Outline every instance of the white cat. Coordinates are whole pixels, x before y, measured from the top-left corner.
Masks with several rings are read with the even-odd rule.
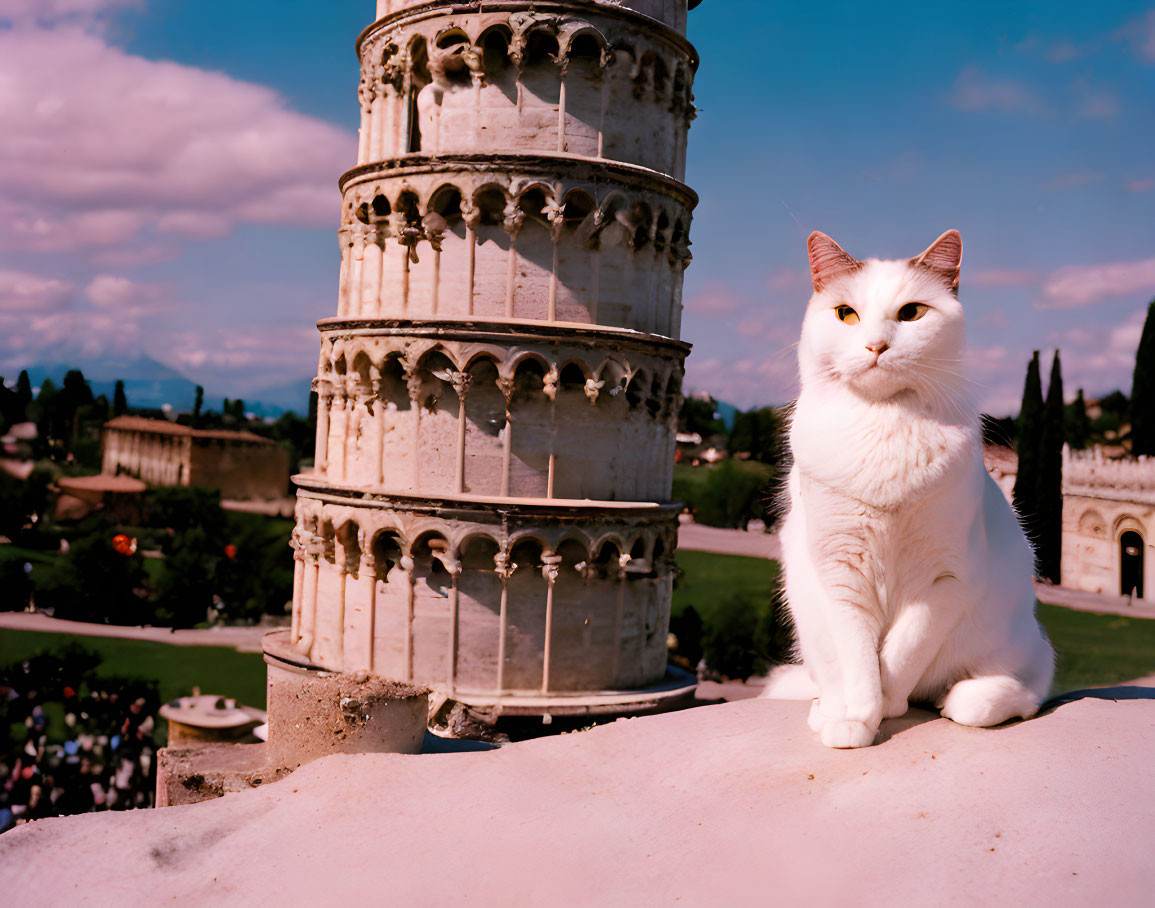
[[[950,230],[911,261],[856,260],[818,231],[807,240],[814,290],[805,315],[799,349],[801,392],[792,414],[790,438],[794,461],[788,482],[789,510],[781,534],[787,601],[795,623],[799,653],[816,692],[808,723],[831,748],[871,746],[882,719],[904,715],[910,700],[936,703],[943,715],[963,725],[988,726],[1035,713],[1053,678],[1053,651],[1034,617],[1033,553],[1015,515],[983,465],[979,414],[968,399],[967,382],[960,374],[966,327],[957,294],[962,245],[958,231]]]

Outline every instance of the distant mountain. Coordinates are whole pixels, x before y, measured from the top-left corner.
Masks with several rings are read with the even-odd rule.
[[[261,417],[276,417],[290,410],[303,417],[307,415],[309,398],[311,390],[311,377],[307,377],[244,393],[244,389],[234,387],[231,393],[244,401],[246,411]],[[206,408],[219,409],[223,393],[213,396],[206,391]]]
[[[43,362],[26,367],[32,387],[37,389],[48,377],[59,387],[69,369],[81,369],[95,396],[105,395],[111,402],[117,380],[124,380],[127,403],[131,408],[158,409],[169,403],[175,412],[189,412],[194,408],[197,383],[175,370],[147,356],[134,358],[78,358],[60,362]],[[246,410],[260,417],[277,417],[290,409],[302,416],[307,415],[311,378],[303,378],[254,391],[242,385],[206,388],[203,409],[221,411],[224,396],[243,399]],[[13,384],[19,371],[5,377],[6,383]]]
[[[128,358],[72,359],[66,362],[39,363],[27,367],[31,384],[35,388],[40,386],[47,377],[59,387],[69,369],[81,369],[95,396],[105,395],[112,400],[117,380],[124,380],[126,398],[130,407],[158,409],[164,404],[170,404],[177,411],[191,410],[194,404],[196,384],[177,371],[149,357],[141,356],[134,359]]]

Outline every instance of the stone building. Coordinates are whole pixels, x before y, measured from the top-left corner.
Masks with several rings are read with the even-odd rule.
[[[1155,537],[1155,461],[1147,458],[1108,460],[1100,449],[1084,452],[1072,452],[1064,447],[1063,466],[1063,518],[1061,580],[1063,586],[1098,593],[1145,598],[1146,559]]]
[[[319,322],[322,339],[315,388],[319,396],[316,471],[300,478],[293,541],[296,565],[292,629],[265,646],[271,670],[358,670],[424,685],[467,705],[531,714],[622,710],[688,692],[690,682],[666,677],[666,639],[673,584],[678,509],[669,502],[686,343],[679,341],[682,277],[690,258],[688,232],[696,196],[682,181],[697,55],[684,36],[687,0],[509,0],[499,3],[379,0],[376,21],[360,35],[360,145],[357,166],[342,177],[341,263],[336,316]]]
[[[152,485],[195,486],[219,490],[223,499],[268,500],[283,498],[289,490],[289,452],[276,442],[248,432],[196,429],[162,420],[121,415],[104,425],[102,449],[102,473],[110,475],[127,474]]]

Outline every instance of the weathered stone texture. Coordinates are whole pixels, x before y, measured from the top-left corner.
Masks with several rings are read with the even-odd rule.
[[[291,644],[316,669],[366,672],[431,686],[441,695],[489,703],[504,696],[551,698],[644,688],[663,678],[676,542],[675,510],[668,502],[686,345],[680,341],[682,273],[689,262],[689,224],[696,196],[682,182],[697,54],[684,37],[686,0],[640,0],[628,3],[501,0],[493,3],[381,2],[377,21],[359,37],[361,125],[358,165],[342,178],[341,263],[336,317],[324,319],[315,388],[319,399],[316,469],[301,480],[293,542],[296,564]]]

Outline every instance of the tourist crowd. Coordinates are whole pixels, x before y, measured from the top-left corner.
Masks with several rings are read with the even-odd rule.
[[[33,673],[8,670],[0,681],[0,720],[4,723],[0,761],[0,832],[34,819],[104,810],[120,810],[153,806],[155,784],[155,694],[137,684],[88,680],[82,692],[72,685],[37,684]]]

